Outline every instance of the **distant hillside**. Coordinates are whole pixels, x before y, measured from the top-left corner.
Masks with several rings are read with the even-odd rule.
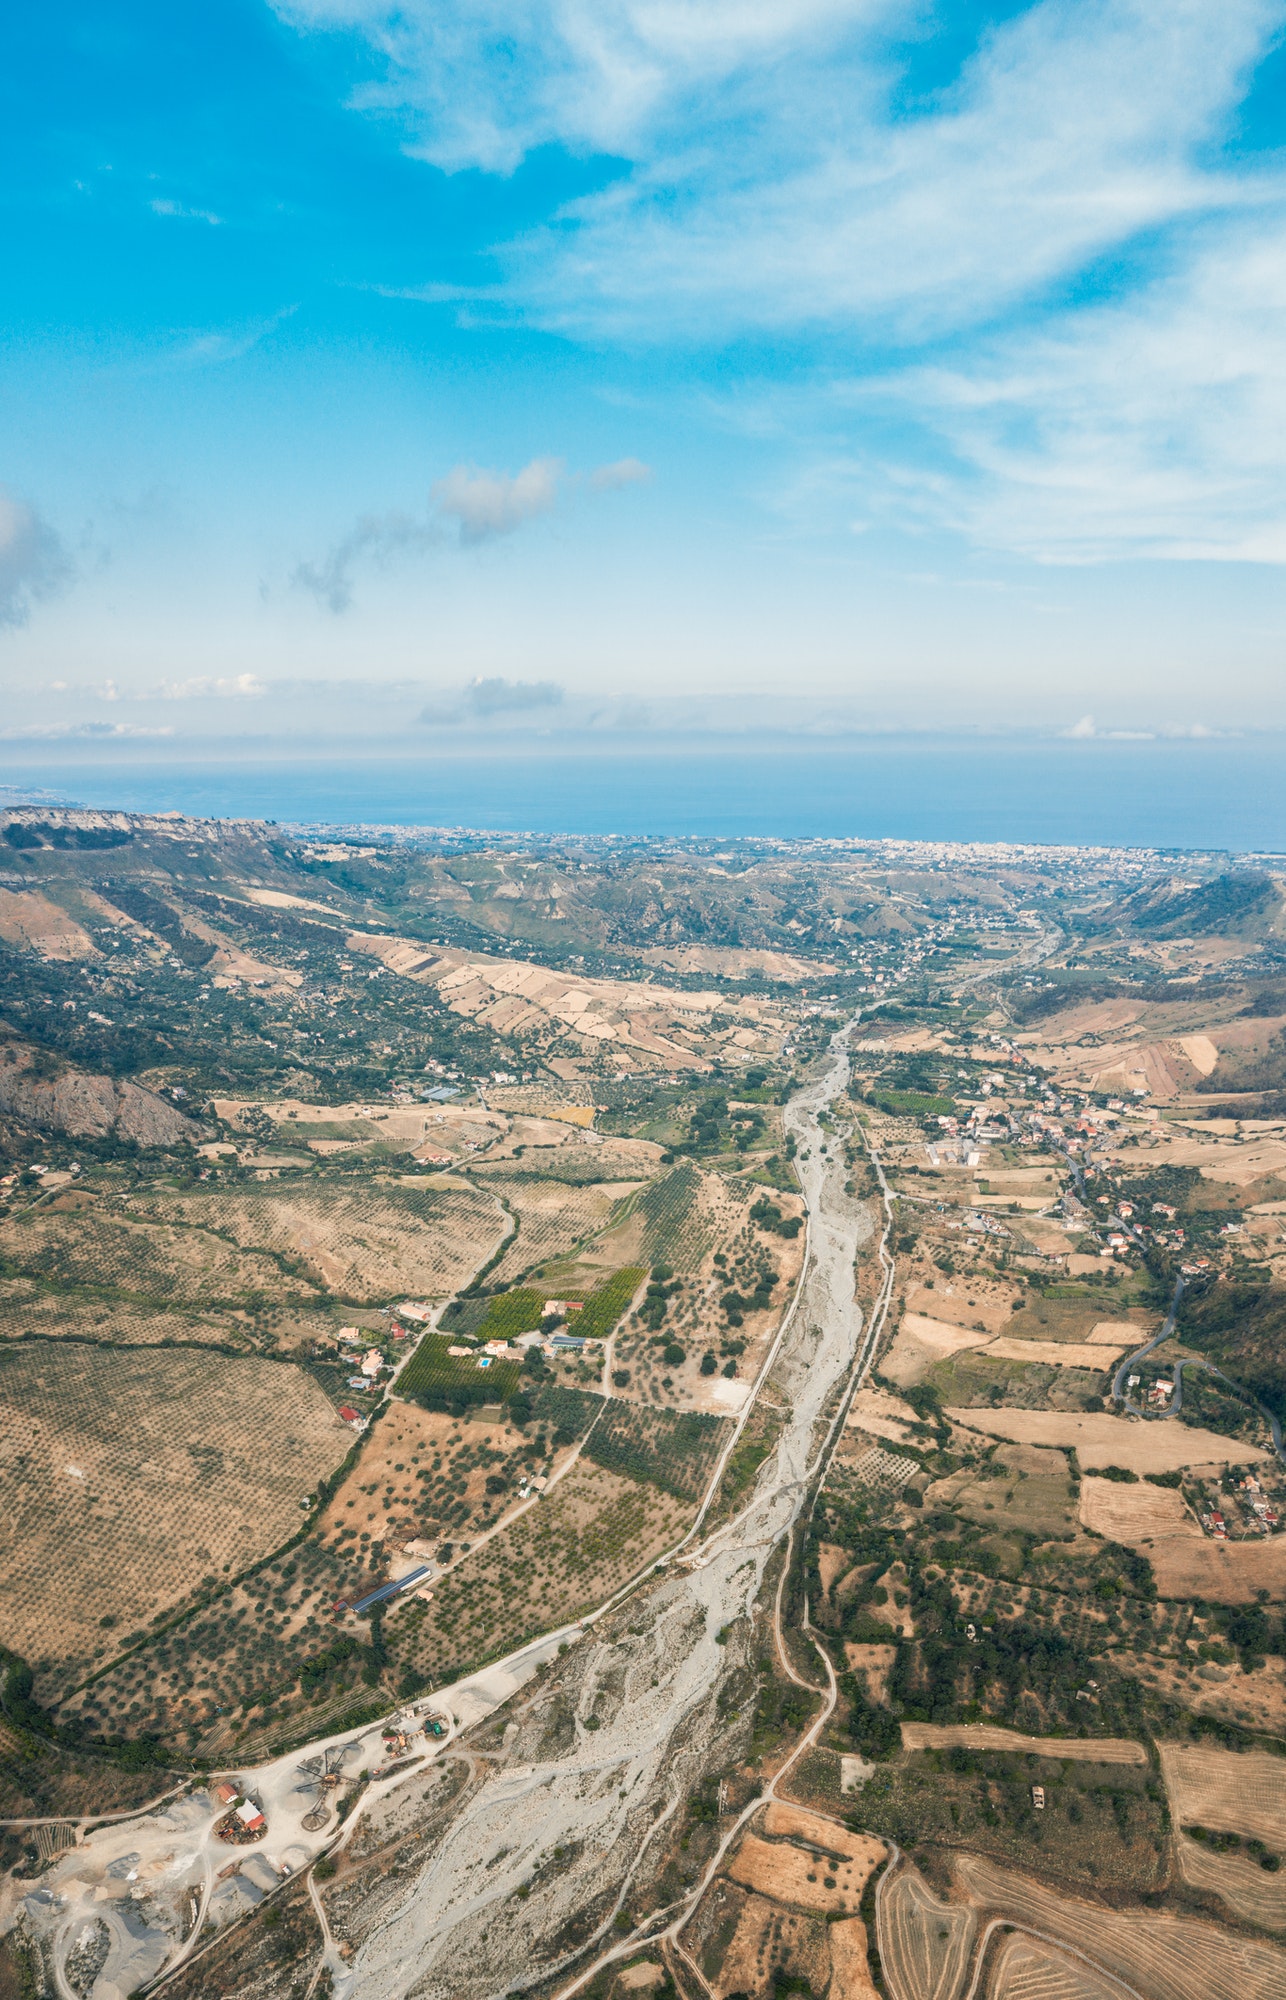
[[[16,1040],[0,1041],[0,1112],[36,1131],[57,1132],[74,1139],[102,1139],[110,1136],[145,1147],[174,1145],[204,1137],[201,1128],[155,1093],[131,1081],[93,1073],[50,1056],[50,1052]]]
[[[1176,892],[1170,884],[1155,885],[1120,906],[1120,913],[1133,929],[1159,939],[1183,936],[1215,936],[1259,937],[1272,927],[1282,908],[1281,892],[1272,877],[1262,872],[1224,873],[1208,883]]]

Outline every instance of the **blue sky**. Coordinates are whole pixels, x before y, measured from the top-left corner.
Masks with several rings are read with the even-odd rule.
[[[11,25],[3,89],[6,336],[0,361],[0,674],[11,742],[277,733],[634,726],[999,726],[1173,731],[1286,726],[1282,653],[1286,540],[1286,164],[1281,147],[1286,6],[1241,0],[914,7],[883,0],[411,0],[395,12],[366,0],[211,0],[202,9],[69,3]]]

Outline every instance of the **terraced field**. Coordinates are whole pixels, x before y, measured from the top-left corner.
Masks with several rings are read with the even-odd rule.
[[[1122,2000],[1121,1987],[1050,1946],[1018,1934],[1008,1939],[997,1954],[987,1987],[988,2000]]]
[[[955,1880],[979,1910],[1025,1925],[1073,1945],[1091,1961],[1151,2000],[1277,2000],[1286,1987],[1286,1953],[1273,1945],[1240,1937],[1198,1919],[1135,1908],[1121,1908],[1062,1895],[1033,1879],[963,1854],[954,1863]]]
[[[976,1926],[975,1913],[966,1906],[946,1903],[935,1896],[916,1867],[906,1862],[881,1892],[879,1904],[878,1941],[885,1977],[896,2000],[953,2000],[963,1981]]]

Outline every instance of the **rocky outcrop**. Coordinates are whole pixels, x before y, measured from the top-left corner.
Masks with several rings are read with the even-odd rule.
[[[67,1066],[46,1074],[35,1049],[21,1043],[0,1044],[0,1111],[37,1130],[63,1133],[70,1138],[101,1138],[112,1135],[143,1147],[171,1146],[203,1137],[199,1127],[159,1096],[137,1084]]]

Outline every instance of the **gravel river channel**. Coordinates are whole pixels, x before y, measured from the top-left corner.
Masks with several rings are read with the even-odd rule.
[[[351,1963],[333,1962],[335,2000],[485,2000],[547,1983],[560,1967],[548,1944],[580,1910],[594,1908],[603,1940],[618,1938],[613,1923],[650,1851],[719,1746],[718,1690],[729,1669],[729,1649],[719,1638],[759,1604],[766,1566],[804,1506],[822,1438],[820,1421],[836,1390],[870,1363],[855,1285],[855,1262],[874,1234],[869,1205],[847,1196],[843,1145],[817,1121],[847,1086],[849,1065],[843,1029],[819,1074],[791,1099],[785,1113],[809,1210],[809,1246],[802,1280],[776,1356],[760,1382],[772,1400],[789,1406],[784,1429],[741,1514],[686,1553],[690,1568],[670,1570],[635,1594],[629,1631],[611,1643],[590,1628],[580,1643],[574,1739],[555,1759],[521,1760],[521,1740],[501,1769],[469,1797],[407,1888],[370,1929]],[[567,1962],[567,1991],[601,1955],[582,1947]],[[576,1857],[566,1870],[541,1867],[559,1847]]]

